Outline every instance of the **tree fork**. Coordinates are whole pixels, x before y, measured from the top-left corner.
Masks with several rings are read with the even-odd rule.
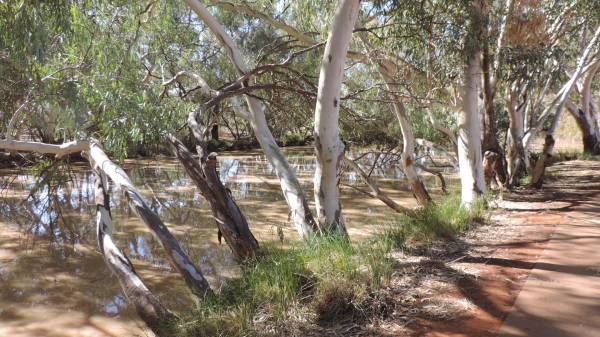
[[[253,257],[259,252],[259,244],[251,232],[246,219],[228,191],[223,185],[216,171],[216,154],[201,154],[202,158],[197,162],[193,159],[192,155],[182,142],[172,135],[166,136],[174,149],[176,155],[184,167],[187,173],[194,182],[202,195],[210,203],[211,208],[219,233],[219,241],[221,234],[231,249],[235,260],[239,262],[244,262]],[[202,153],[202,148],[199,144],[199,153]]]

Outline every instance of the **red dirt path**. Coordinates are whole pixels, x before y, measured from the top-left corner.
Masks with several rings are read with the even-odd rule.
[[[461,278],[444,294],[437,295],[469,300],[474,305],[467,313],[451,320],[443,321],[421,317],[409,327],[413,336],[442,337],[477,337],[496,336],[500,333],[502,337],[528,336],[543,337],[600,336],[600,329],[595,321],[600,315],[599,301],[600,275],[597,255],[600,239],[600,222],[594,220],[600,212],[600,208],[595,201],[600,199],[600,166],[598,162],[572,161],[555,165],[549,170],[553,176],[540,191],[520,190],[509,195],[493,217],[502,224],[516,224],[519,238],[508,242],[485,243],[495,247],[488,255],[475,257],[471,254],[460,260],[461,267],[477,269],[477,278]]]

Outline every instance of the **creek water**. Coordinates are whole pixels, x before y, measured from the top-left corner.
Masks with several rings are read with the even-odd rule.
[[[118,283],[106,266],[96,246],[95,232],[94,180],[87,166],[74,165],[66,174],[68,181],[55,189],[41,188],[30,196],[36,182],[34,175],[8,170],[0,171],[0,336],[144,336],[149,334],[121,293]],[[219,245],[215,223],[207,201],[202,198],[178,162],[170,157],[148,160],[126,160],[123,166],[133,182],[178,239],[209,280],[214,289],[236,275],[237,268],[225,243]],[[273,168],[259,151],[221,154],[218,161],[220,177],[238,202],[259,242],[286,245],[298,238],[288,218],[288,210]],[[110,201],[113,215],[114,237],[117,244],[131,259],[142,279],[167,307],[177,312],[194,305],[185,284],[165,260],[160,244],[130,209],[118,189],[110,185]],[[371,198],[356,188],[367,190],[354,171],[346,171],[342,178],[341,197],[343,212],[352,240],[359,240],[376,232],[393,222],[397,214],[378,200]],[[416,205],[400,170],[394,166],[374,169],[373,174],[381,188],[397,202],[407,206]],[[312,178],[315,166],[311,148],[287,148],[285,152],[305,189],[308,200],[313,199]],[[433,196],[441,194],[439,181],[424,173],[423,178]],[[454,186],[457,182],[450,178],[447,183]],[[373,160],[373,156],[367,155],[365,161]]]

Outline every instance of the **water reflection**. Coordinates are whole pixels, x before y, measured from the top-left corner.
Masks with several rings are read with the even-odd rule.
[[[94,179],[86,166],[73,168],[69,183],[63,186],[44,187],[29,197],[29,191],[36,186],[33,177],[8,171],[2,173],[0,197],[0,272],[0,335],[40,335],[39,330],[56,331],[62,329],[51,317],[58,317],[68,323],[86,327],[96,320],[101,320],[116,335],[139,333],[139,321],[123,297],[116,280],[111,276],[95,246]],[[215,288],[236,274],[237,270],[227,246],[218,244],[215,226],[208,203],[202,198],[179,164],[171,159],[126,161],[124,168],[146,199],[153,210],[159,214]],[[259,242],[277,242],[298,239],[288,219],[288,210],[272,167],[261,153],[233,153],[219,156],[219,175],[238,202]],[[117,187],[110,185],[110,200],[114,221],[114,236],[118,246],[129,255],[141,276],[168,307],[177,310],[189,307],[192,303],[185,286],[164,258],[160,244],[130,210]],[[367,199],[363,193],[343,186],[342,202],[351,237],[357,239],[369,235],[394,218],[395,213],[375,199]],[[403,177],[402,171],[394,166],[375,165],[371,171],[383,190],[403,205],[416,205],[404,182],[398,179]],[[287,151],[290,163],[296,172],[309,200],[312,199],[312,179],[315,163],[310,149],[298,148]],[[343,183],[361,186],[358,175],[351,171],[343,175]],[[425,179],[434,194],[439,191],[438,181]],[[374,154],[366,154],[363,159],[367,164],[379,158]],[[71,335],[67,328],[57,335]],[[39,329],[25,328],[36,323]]]

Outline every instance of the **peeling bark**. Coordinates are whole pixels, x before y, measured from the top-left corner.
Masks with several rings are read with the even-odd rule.
[[[194,160],[191,154],[182,142],[172,135],[168,135],[168,139],[172,145],[178,158],[204,198],[209,201],[211,208],[218,229],[219,239],[221,234],[231,249],[234,259],[239,262],[244,262],[256,255],[259,249],[258,242],[250,231],[249,226],[245,217],[239,208],[228,190],[224,187],[216,170],[217,161],[215,153],[207,154],[200,144],[198,152],[201,156],[198,163]]]
[[[320,72],[318,90],[314,118],[315,154],[317,162],[314,179],[314,189],[316,210],[317,216],[321,229],[326,232],[339,232],[347,235],[343,218],[341,214],[341,207],[338,188],[344,152],[344,145],[339,136],[339,126],[340,94],[343,78],[345,61],[355,23],[360,9],[360,0],[341,0],[338,4],[333,20],[325,48]]]
[[[157,214],[152,211],[137,189],[134,187],[126,173],[118,166],[111,161],[102,150],[98,144],[91,142],[89,152],[90,165],[96,170],[100,170],[110,177],[112,181],[120,187],[129,205],[158,239],[165,250],[166,256],[171,265],[181,274],[193,294],[202,300],[207,294],[212,293],[211,288],[199,269],[193,264],[187,254],[180,245]]]
[[[95,199],[97,215],[96,219],[97,239],[99,248],[107,265],[117,278],[121,286],[123,292],[129,303],[135,307],[137,313],[150,329],[159,336],[169,336],[171,332],[168,327],[171,320],[175,318],[160,302],[158,298],[153,295],[137,274],[132,263],[127,257],[115,244],[112,238],[112,218],[109,205],[109,199],[107,191],[108,181],[105,175],[96,168],[94,169],[95,183]]]

